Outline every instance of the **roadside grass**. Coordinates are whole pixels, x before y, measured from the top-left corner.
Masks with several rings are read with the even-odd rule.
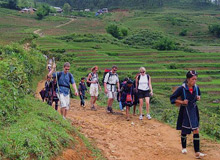
[[[28,159],[32,158],[37,159],[49,159],[49,157],[60,154],[61,149],[59,148],[67,147],[70,142],[75,140],[69,135],[72,131],[72,128],[70,124],[62,119],[62,117],[56,112],[55,112],[53,108],[43,103],[31,96],[27,96],[21,100],[19,106],[25,111],[19,116],[23,118],[16,119],[16,123],[14,123],[7,127],[3,128],[0,133],[1,135],[0,150],[3,158],[8,159],[6,158],[15,159]]]

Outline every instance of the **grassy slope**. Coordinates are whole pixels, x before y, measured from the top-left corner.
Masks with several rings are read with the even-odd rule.
[[[71,143],[73,148],[75,141],[73,135],[77,135],[82,138],[87,147],[92,150],[93,158],[104,159],[99,151],[82,135],[68,122],[63,120],[61,116],[54,109],[34,98],[33,94],[36,88],[36,84],[42,77],[45,72],[45,58],[35,49],[28,51],[23,50],[21,45],[16,44],[0,46],[0,74],[1,72],[0,81],[0,135],[1,139],[0,144],[0,159],[48,159],[58,154]],[[1,40],[0,44],[7,44],[13,42],[22,41],[25,39],[31,38],[34,30],[41,28],[41,29],[55,26],[66,22],[70,19],[59,17],[48,17],[42,21],[37,21],[34,15],[25,14],[21,14],[16,11],[0,8],[1,29],[0,34]]]

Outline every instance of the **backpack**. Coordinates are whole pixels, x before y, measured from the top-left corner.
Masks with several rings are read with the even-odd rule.
[[[92,71],[91,73],[91,74],[92,77],[88,80],[91,81],[94,75]],[[86,83],[89,88],[91,85],[91,83],[87,82]],[[90,73],[88,73],[87,76],[88,78],[88,76]],[[96,72],[96,74],[97,74],[97,73]]]
[[[102,80],[103,85],[104,83],[104,81],[106,74],[110,72],[111,70],[109,69],[105,69],[104,72]]]
[[[112,74],[112,72],[108,72],[109,74],[108,81],[107,79],[107,84],[113,85],[117,85],[115,84],[111,84],[108,82],[110,77],[113,75],[116,75],[118,78],[118,74],[116,73],[117,74]],[[106,74],[107,74],[107,73],[106,72]],[[103,80],[103,82],[104,82],[104,81]]]
[[[64,72],[59,72],[59,74],[57,74],[58,81],[57,79],[59,85],[59,80],[61,76],[63,73]],[[70,73],[66,73],[69,75],[69,80],[71,80],[71,77]],[[63,86],[69,88],[70,90],[70,86]],[[70,81],[69,81],[70,83],[72,82]],[[61,86],[62,86],[62,85],[61,84]]]
[[[183,86],[183,90],[184,100],[188,98],[186,98],[185,88]],[[195,83],[196,96],[198,96],[198,88],[196,84]],[[178,107],[180,107],[182,105],[178,103],[174,104]],[[181,100],[181,97],[176,98],[179,100]],[[175,91],[174,90],[174,92],[175,92]]]
[[[59,85],[59,80],[61,76],[63,73],[64,72],[59,72],[59,74],[57,74],[57,84],[60,86],[66,87],[70,89],[70,98],[73,98],[74,96],[74,95],[71,89],[70,84],[69,86]],[[70,73],[66,73],[69,75],[69,83],[71,83],[71,74]]]
[[[130,93],[127,93],[126,98],[126,102],[132,102],[132,98],[133,100],[132,95],[133,87],[131,87],[131,89]]]

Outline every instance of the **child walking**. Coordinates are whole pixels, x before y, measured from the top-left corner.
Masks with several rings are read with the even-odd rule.
[[[87,89],[85,83],[85,79],[86,78],[82,77],[80,83],[79,84],[78,91],[79,89],[80,101],[81,99],[80,105],[83,107],[85,107],[85,100],[84,102],[85,96],[85,91],[87,91]]]

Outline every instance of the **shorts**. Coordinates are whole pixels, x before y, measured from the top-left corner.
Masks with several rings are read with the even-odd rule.
[[[63,93],[59,94],[61,95],[57,94],[58,99],[59,97],[60,103],[60,108],[67,108],[65,109],[69,110],[70,100],[70,95],[69,94],[65,96],[64,95]]]
[[[95,85],[91,85],[90,88],[90,95],[93,96],[98,97],[99,92],[98,91],[98,85],[94,86]]]
[[[148,90],[146,91],[138,90],[138,98],[140,99],[141,98],[150,97],[150,91]]]
[[[113,99],[117,100],[117,92],[114,92],[108,91],[107,96],[109,99]]]

